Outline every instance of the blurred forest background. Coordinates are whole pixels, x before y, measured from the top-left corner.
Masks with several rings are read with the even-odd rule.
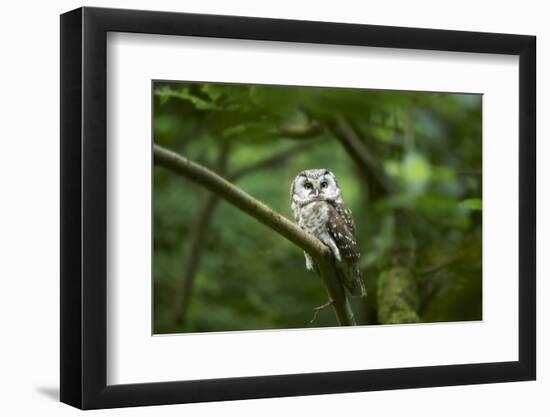
[[[167,82],[153,82],[154,142],[213,170],[291,220],[289,188],[294,177],[303,169],[326,168],[336,174],[345,202],[353,210],[362,257],[361,261],[369,296],[350,300],[358,324],[378,324],[482,320],[482,100],[481,95],[324,88]],[[246,214],[192,182],[160,166],[154,166],[154,333],[192,332],[337,326],[332,308],[322,309],[312,324],[313,308],[328,301],[322,279],[306,270],[302,250]]]

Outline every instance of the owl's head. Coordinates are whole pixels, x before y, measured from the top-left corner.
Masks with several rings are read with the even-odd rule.
[[[302,204],[317,200],[333,200],[341,203],[341,193],[336,178],[333,173],[326,169],[313,169],[303,171],[295,178],[291,186],[291,197],[292,201],[297,203]]]

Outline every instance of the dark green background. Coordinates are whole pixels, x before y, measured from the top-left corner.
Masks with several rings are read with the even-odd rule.
[[[233,180],[240,188],[291,219],[289,187],[297,172],[312,168],[327,168],[337,176],[345,201],[354,214],[369,297],[351,300],[358,324],[373,324],[481,320],[482,304],[481,235],[482,100],[480,95],[386,91],[351,89],[154,82],[154,141]],[[322,310],[312,325],[313,308],[328,301],[321,278],[305,270],[303,251],[233,206],[214,198],[203,188],[160,167],[154,167],[154,333],[162,333],[317,327],[337,325],[332,308]],[[377,168],[369,170],[354,161],[334,130],[338,120],[344,120],[352,129]],[[394,187],[389,194],[379,185],[378,177],[384,178]],[[194,271],[189,269],[192,249],[196,262]],[[188,298],[184,297],[185,280],[188,284]]]

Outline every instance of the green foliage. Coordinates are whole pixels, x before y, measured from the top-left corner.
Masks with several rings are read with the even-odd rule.
[[[363,254],[361,262],[369,294],[367,298],[351,300],[358,324],[403,323],[472,320],[481,320],[481,222],[482,206],[481,183],[481,96],[473,95],[345,89],[157,82],[154,86],[154,140],[158,143],[231,178],[233,174],[286,152],[285,158],[253,170],[234,180],[239,187],[291,219],[289,186],[296,174],[304,169],[325,167],[336,173],[346,204],[352,209],[357,227],[357,238]],[[182,281],[202,204],[210,195],[204,188],[155,166],[154,181],[154,333],[291,328],[333,326],[337,323],[330,307],[321,311],[313,324],[309,324],[314,307],[325,303],[327,295],[320,278],[305,270],[303,255],[298,248],[227,203],[221,201],[213,212],[202,235],[197,269],[192,276],[192,291],[181,323],[178,318]],[[355,163],[330,128],[336,115],[346,119],[395,188],[390,194],[375,192],[376,179]]]

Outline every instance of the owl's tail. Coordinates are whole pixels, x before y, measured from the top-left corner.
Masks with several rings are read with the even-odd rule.
[[[362,272],[357,265],[350,265],[347,269],[347,271],[340,270],[341,274],[340,278],[349,294],[354,297],[365,297],[367,294],[366,286],[365,285]]]

